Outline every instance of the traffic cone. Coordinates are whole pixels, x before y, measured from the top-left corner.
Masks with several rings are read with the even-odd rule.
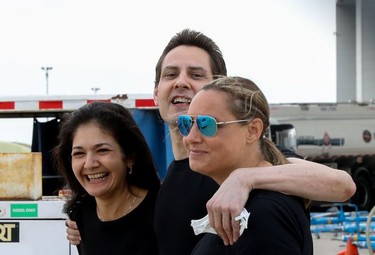
[[[343,250],[337,253],[337,255],[346,255],[346,250],[347,249]]]
[[[338,253],[336,254],[339,255],[359,255],[356,245],[352,243],[352,241],[350,237],[347,240],[347,245],[345,250],[341,251]]]

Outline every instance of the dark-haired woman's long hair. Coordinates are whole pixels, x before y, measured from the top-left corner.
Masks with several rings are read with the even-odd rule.
[[[82,107],[74,112],[64,114],[58,136],[58,144],[53,150],[53,158],[57,169],[66,182],[67,187],[71,190],[72,193],[64,208],[64,212],[69,213],[76,202],[80,200],[88,194],[76,178],[72,169],[71,155],[73,139],[76,132],[79,126],[86,123],[93,122],[99,126],[102,130],[111,134],[121,147],[124,155],[133,160],[132,174],[127,176],[126,181],[128,185],[132,185],[149,190],[154,190],[160,188],[160,182],[152,156],[152,154],[144,137],[129,111],[121,105],[115,103],[93,102]]]

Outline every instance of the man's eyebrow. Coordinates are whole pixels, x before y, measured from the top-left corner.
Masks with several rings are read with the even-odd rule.
[[[194,71],[198,70],[199,71],[201,70],[205,72],[209,71],[205,68],[201,66],[189,66],[188,69],[190,70],[194,70]]]
[[[169,65],[170,66],[166,66],[162,69],[165,70],[172,70],[179,69],[177,66]]]
[[[188,66],[187,68],[188,72],[201,72],[205,74],[208,74],[210,71],[207,69],[201,66]],[[175,71],[180,70],[180,67],[178,66],[172,65],[168,65],[170,66],[166,66],[162,69],[162,73],[169,71]]]

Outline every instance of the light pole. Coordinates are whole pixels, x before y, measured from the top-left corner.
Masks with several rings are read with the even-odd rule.
[[[49,92],[48,89],[49,88],[48,81],[48,72],[54,68],[52,67],[46,66],[48,67],[41,67],[42,70],[45,71],[46,79],[46,92],[47,96]]]
[[[94,92],[94,96],[95,95],[98,93],[96,92],[100,90],[100,88],[98,87],[94,87],[90,89]]]

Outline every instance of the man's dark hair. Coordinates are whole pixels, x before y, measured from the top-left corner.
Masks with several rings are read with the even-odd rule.
[[[210,38],[203,34],[203,33],[188,29],[185,29],[173,36],[165,48],[157,63],[155,70],[155,87],[157,87],[159,83],[161,75],[162,64],[167,54],[172,50],[177,47],[182,45],[193,46],[200,48],[204,50],[209,54],[210,58],[210,63],[213,76],[226,76],[227,74],[226,65],[221,51],[214,41]]]

